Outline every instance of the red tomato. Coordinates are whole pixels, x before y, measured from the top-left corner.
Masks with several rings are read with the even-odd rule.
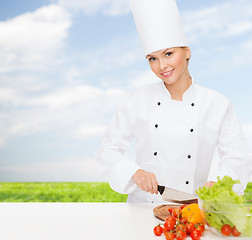
[[[201,232],[200,231],[195,229],[196,230],[193,230],[190,234],[191,239],[194,240],[200,240],[201,236]]]
[[[164,224],[164,230],[168,232],[172,230],[174,230],[175,226],[174,222],[170,221],[166,221]]]
[[[172,211],[172,215],[175,219],[179,219],[182,218],[182,212],[180,208],[174,208]]]
[[[175,238],[175,234],[171,232],[166,232],[164,233],[166,240],[174,240]]]
[[[183,217],[178,221],[181,223],[185,225],[189,222],[188,221],[187,218]]]
[[[186,204],[185,204],[181,206],[180,207],[181,210],[188,205]]]
[[[204,233],[205,229],[205,227],[204,226],[200,224],[196,224],[195,229],[199,230],[202,234]]]
[[[186,226],[183,224],[178,224],[176,227],[176,231],[182,230],[182,231],[186,232]]]
[[[226,224],[222,226],[221,231],[222,235],[226,236],[230,236],[230,235],[232,231],[232,227],[231,229],[230,225]]]
[[[172,214],[172,209],[173,211],[174,207],[170,207],[169,209],[168,207],[168,211]]]
[[[195,227],[194,223],[190,222],[189,222],[186,227],[186,232],[189,236],[190,234],[195,228]]]
[[[176,219],[172,216],[170,216],[166,218],[166,222],[169,222],[170,221],[174,223],[175,226],[176,223]]]
[[[232,228],[232,232],[233,236],[237,237],[241,235],[241,232],[238,231],[235,226]]]
[[[163,232],[163,227],[162,227],[158,225],[159,226],[155,226],[153,230],[155,235],[157,236],[161,236]]]
[[[185,240],[187,236],[185,232],[181,230],[178,230],[177,232],[176,239],[179,240]]]

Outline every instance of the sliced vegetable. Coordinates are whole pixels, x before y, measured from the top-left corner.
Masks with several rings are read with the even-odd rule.
[[[202,215],[202,213],[198,205],[199,204],[194,203],[187,206],[182,209],[182,217],[188,218],[187,219],[188,221],[193,223],[196,224],[200,224],[205,225],[205,223],[204,219]]]

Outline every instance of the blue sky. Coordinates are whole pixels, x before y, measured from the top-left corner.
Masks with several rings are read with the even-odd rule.
[[[94,153],[101,143],[103,135],[113,113],[127,94],[140,88],[145,85],[159,81],[150,70],[141,47],[130,10],[128,0],[43,0],[1,1],[0,19],[0,181],[103,181],[94,157]],[[190,61],[190,73],[199,84],[216,90],[227,96],[233,103],[251,148],[252,148],[252,114],[251,107],[252,99],[251,62],[252,50],[252,2],[248,0],[200,1],[177,0],[187,38],[192,51],[192,57]],[[213,176],[219,158],[215,157],[212,172]]]

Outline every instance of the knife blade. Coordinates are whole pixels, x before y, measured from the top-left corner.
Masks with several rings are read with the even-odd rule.
[[[174,189],[159,185],[158,186],[158,191],[161,195],[163,200],[166,201],[177,203],[185,204],[198,203],[198,199],[196,195],[191,194]]]

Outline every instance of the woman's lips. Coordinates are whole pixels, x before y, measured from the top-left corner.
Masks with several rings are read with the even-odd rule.
[[[164,77],[168,77],[171,76],[174,70],[174,69],[171,70],[160,74]]]

